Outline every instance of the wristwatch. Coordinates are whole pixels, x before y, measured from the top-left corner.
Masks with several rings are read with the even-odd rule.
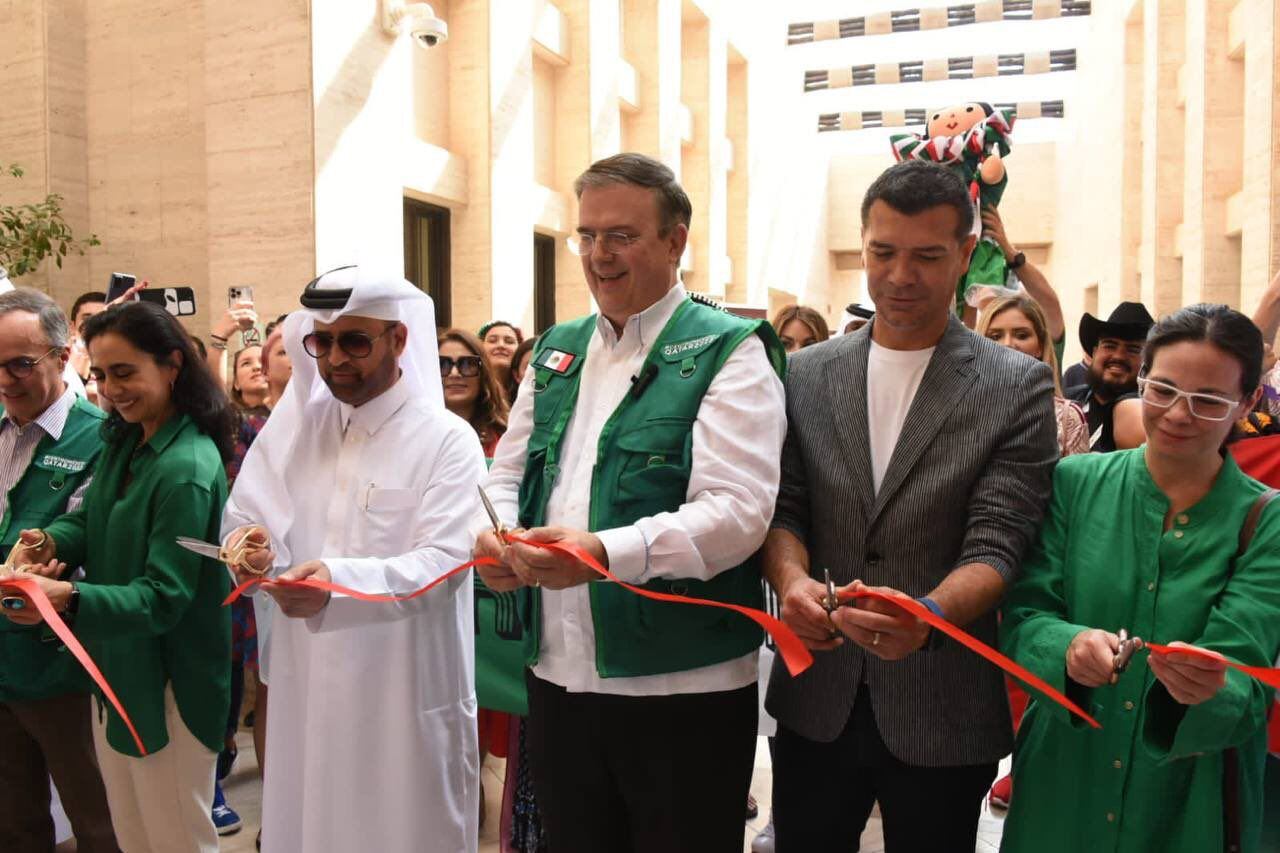
[[[1008,269],[1015,270],[1023,266],[1026,262],[1026,255],[1022,252],[1017,252],[1014,256],[1012,260],[1008,262]]]
[[[71,590],[64,610],[64,614],[69,617],[73,617],[77,614],[80,601],[80,590],[77,583],[73,582],[70,584]]]

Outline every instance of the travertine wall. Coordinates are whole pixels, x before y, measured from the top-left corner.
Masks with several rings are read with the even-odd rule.
[[[1128,0],[1094,5],[1087,48],[1081,53],[1079,103],[1068,107],[1068,141],[1062,144],[1063,181],[1059,189],[1052,270],[1068,316],[1069,359],[1079,352],[1073,329],[1089,298],[1096,298],[1098,311],[1105,316],[1122,299],[1140,299],[1157,316],[1196,301],[1225,302],[1252,314],[1263,287],[1280,266],[1280,189],[1275,176],[1280,153],[1280,119],[1277,115],[1277,5],[1271,0]],[[1081,175],[1087,175],[1088,199],[1080,197]]]
[[[158,285],[187,285],[195,289],[200,315],[190,324],[201,331],[225,305],[228,284],[254,284],[264,313],[285,310],[314,267],[311,204],[308,14],[307,0],[271,0],[247,6],[218,3],[160,3],[132,0],[30,0],[0,6],[0,31],[5,33],[7,57],[0,69],[0,160],[20,162],[29,169],[18,197],[28,201],[53,191],[63,195],[66,218],[78,234],[96,233],[103,243],[86,258],[69,258],[60,271],[51,262],[19,282],[49,290],[65,306],[86,289],[104,289],[112,271],[131,272]],[[4,183],[0,191],[10,198],[13,184]]]

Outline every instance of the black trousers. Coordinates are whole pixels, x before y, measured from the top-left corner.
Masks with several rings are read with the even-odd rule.
[[[744,811],[753,768],[757,720],[757,685],[724,692],[648,697],[571,693],[526,671],[529,707],[526,735],[535,791],[551,853],[741,853],[744,841]]]
[[[779,724],[774,746],[772,803],[777,853],[849,853],[858,849],[859,839],[875,802],[879,802],[887,853],[971,853],[975,850],[982,799],[995,778],[998,764],[945,767],[921,767],[905,764],[890,754],[878,730],[868,694],[864,686],[844,731],[831,743],[813,742]]]

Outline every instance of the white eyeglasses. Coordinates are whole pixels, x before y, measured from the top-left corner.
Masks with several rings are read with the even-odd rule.
[[[1140,376],[1137,380],[1143,402],[1150,404],[1159,408],[1170,408],[1180,399],[1186,398],[1191,415],[1204,420],[1220,422],[1231,417],[1233,411],[1240,401],[1203,393],[1185,392],[1171,385]]]

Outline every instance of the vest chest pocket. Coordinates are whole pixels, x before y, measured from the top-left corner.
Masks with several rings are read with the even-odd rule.
[[[617,436],[617,447],[624,457],[617,481],[617,512],[622,515],[639,517],[665,511],[673,511],[685,502],[691,468],[692,422],[688,417],[653,417],[641,422],[634,428]]]

